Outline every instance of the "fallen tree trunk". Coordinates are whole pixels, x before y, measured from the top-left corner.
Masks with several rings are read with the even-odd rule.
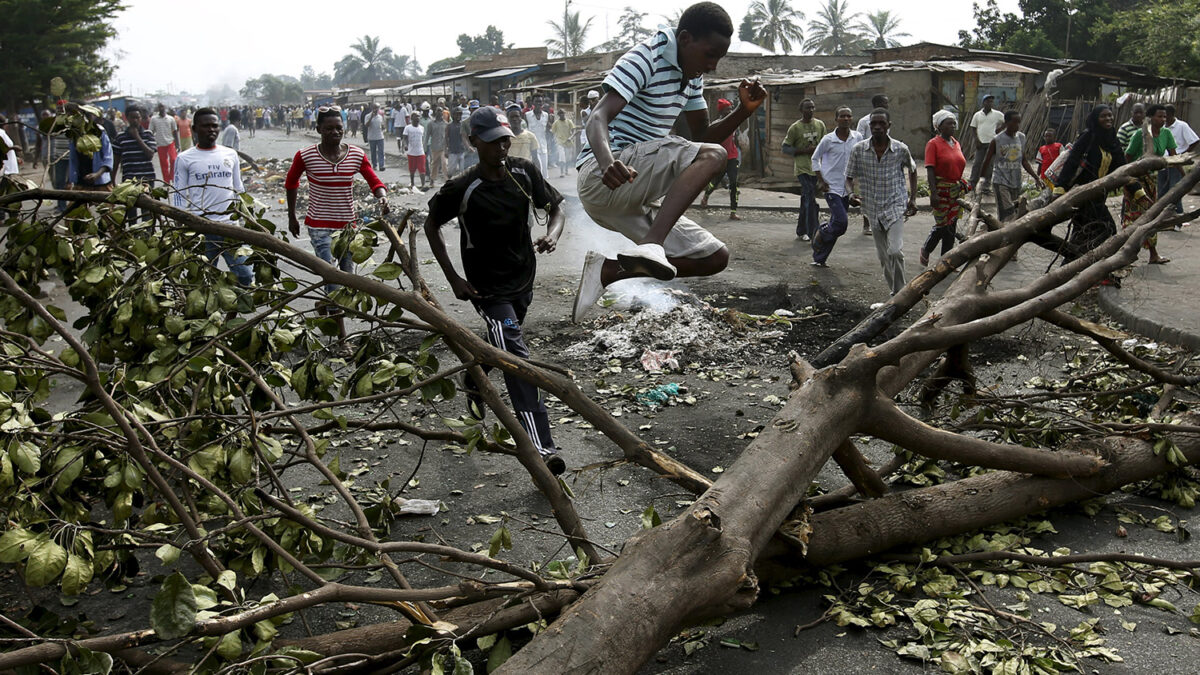
[[[873,555],[896,547],[916,544],[973,530],[986,525],[1013,519],[1065,504],[1109,493],[1126,485],[1153,478],[1172,469],[1172,463],[1154,453],[1153,444],[1145,440],[1123,437],[1109,437],[1099,443],[1107,463],[1097,474],[1085,478],[1053,479],[1004,471],[984,474],[940,485],[891,494],[882,498],[817,514],[809,522],[813,530],[806,555],[794,558],[819,567]],[[1200,463],[1200,436],[1180,434],[1172,438],[1191,464]],[[1193,415],[1192,424],[1200,420]]]

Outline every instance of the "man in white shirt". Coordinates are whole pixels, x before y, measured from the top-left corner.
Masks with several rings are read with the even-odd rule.
[[[231,222],[230,206],[244,190],[240,174],[240,161],[236,150],[215,143],[220,132],[220,117],[214,108],[198,109],[193,117],[193,135],[197,145],[178,155],[172,185],[174,189],[173,205],[201,217],[220,222]],[[238,243],[226,244],[220,236],[206,235],[205,255],[214,265],[218,254],[222,255],[227,265],[241,286],[251,286],[254,281],[253,269],[246,263],[247,257],[234,254]]]
[[[1194,150],[1200,143],[1200,138],[1187,122],[1176,118],[1176,110],[1173,104],[1167,104],[1165,108],[1167,116],[1165,127],[1171,132],[1176,142],[1176,153],[1181,154]],[[1179,167],[1169,167],[1159,172],[1158,187],[1158,194],[1162,195],[1168,190],[1172,188],[1182,179],[1183,173]],[[1177,214],[1183,214],[1181,199],[1173,204]],[[1175,231],[1181,231],[1182,227],[1191,223],[1186,223],[1174,226]]]
[[[157,114],[150,119],[150,130],[154,137],[159,158],[162,178],[165,182],[172,182],[179,144],[179,135],[178,126],[173,115],[167,115],[164,103],[158,103],[157,108]]]
[[[813,257],[812,266],[827,267],[826,262],[838,238],[845,233],[848,223],[847,213],[849,192],[847,186],[847,165],[852,149],[864,138],[855,130],[849,129],[853,119],[851,108],[843,106],[836,109],[836,129],[822,137],[812,155],[812,165],[818,179],[817,192],[825,194],[830,213],[830,220],[821,223],[812,239]]]
[[[19,174],[19,165],[14,143],[10,136],[0,127],[0,151],[2,151],[3,161],[0,171],[0,175]],[[7,119],[0,114],[0,126],[8,123]]]
[[[549,126],[551,122],[550,116],[543,110],[542,98],[536,97],[530,111],[526,112],[524,116],[526,128],[533,133],[538,142],[538,147],[536,160],[544,176],[546,174],[549,140]]]
[[[415,187],[415,175],[420,174],[422,181],[422,189],[426,188],[426,158],[424,146],[424,138],[425,130],[421,123],[421,116],[419,112],[412,112],[410,120],[410,124],[402,129],[402,137],[410,175],[410,187]]]
[[[983,98],[981,110],[977,111],[972,117],[968,126],[975,129],[977,143],[972,168],[970,183],[972,190],[976,187],[982,175],[988,149],[1004,123],[1004,115],[1001,111],[993,109],[994,96],[989,94]],[[991,175],[987,175],[989,184],[991,180]]]

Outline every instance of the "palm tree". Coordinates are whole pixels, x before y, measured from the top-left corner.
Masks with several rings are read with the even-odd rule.
[[[341,84],[368,82],[398,76],[398,69],[396,65],[396,57],[390,47],[381,46],[378,36],[365,35],[351,45],[352,52],[346,55],[335,64],[335,80]]]
[[[866,39],[856,29],[853,23],[860,14],[848,12],[848,0],[829,0],[817,11],[817,17],[809,23],[809,36],[803,46],[817,54],[844,55],[859,52],[866,44]]]
[[[880,49],[900,46],[899,37],[911,37],[907,32],[899,32],[900,18],[896,16],[889,10],[881,10],[866,14],[866,21],[860,21],[857,28],[873,48]]]
[[[593,17],[589,17],[586,22],[580,23],[580,12],[570,13],[565,10],[562,23],[551,20],[547,22],[553,29],[554,37],[545,41],[551,56],[574,57],[586,52],[583,45]]]
[[[755,0],[749,7],[746,18],[743,23],[746,27],[746,33],[753,37],[750,41],[764,48],[784,53],[791,52],[793,41],[798,47],[803,39],[803,32],[798,22],[803,20],[803,14],[792,7],[789,0]]]
[[[424,71],[416,60],[407,55],[394,55],[392,64],[401,79],[420,77]]]

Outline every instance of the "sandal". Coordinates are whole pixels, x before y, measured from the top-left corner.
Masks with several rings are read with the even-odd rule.
[[[1166,264],[1172,261],[1168,258],[1160,258],[1156,260],[1150,260],[1147,264],[1157,265],[1161,265]]]

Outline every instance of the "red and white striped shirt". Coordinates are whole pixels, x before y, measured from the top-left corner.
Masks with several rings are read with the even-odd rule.
[[[356,211],[352,193],[352,187],[355,174],[361,173],[366,180],[372,192],[384,184],[374,171],[364,151],[357,146],[349,145],[346,155],[338,163],[332,163],[321,154],[316,144],[297,151],[285,181],[285,189],[298,189],[302,173],[308,178],[309,194],[305,219],[305,224],[310,227],[340,229],[356,219]]]

